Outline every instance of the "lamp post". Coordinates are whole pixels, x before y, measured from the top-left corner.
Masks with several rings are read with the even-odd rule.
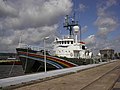
[[[49,40],[49,37],[45,37],[44,40],[44,63],[45,73],[46,71],[46,44],[45,42],[48,38]]]

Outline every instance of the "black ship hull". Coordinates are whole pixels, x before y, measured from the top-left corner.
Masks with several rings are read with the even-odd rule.
[[[25,73],[41,72],[45,70],[44,65],[44,54],[43,54],[40,52],[29,49],[17,48],[16,50],[20,60],[22,64],[23,69]],[[87,64],[93,63],[93,60],[91,59],[83,59],[73,58],[57,57],[49,55],[46,55],[46,69],[47,71],[52,70],[67,68],[74,67]]]

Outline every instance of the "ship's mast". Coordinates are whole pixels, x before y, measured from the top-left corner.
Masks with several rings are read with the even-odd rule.
[[[78,21],[75,21],[75,16],[74,14],[74,18],[70,18],[67,14],[65,17],[64,27],[68,28],[66,29],[69,30],[69,34],[70,38],[72,38],[73,32],[73,26],[78,26]]]

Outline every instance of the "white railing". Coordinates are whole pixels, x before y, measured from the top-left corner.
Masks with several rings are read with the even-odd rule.
[[[34,46],[36,45],[30,45],[22,43],[20,43],[17,48],[30,49],[35,51],[39,51],[44,50],[44,47]],[[46,47],[47,52],[48,51],[51,51],[52,54],[52,49],[50,47]]]
[[[18,46],[18,48],[31,49],[32,50],[39,51],[43,49],[43,47],[35,46],[22,43],[21,42]]]

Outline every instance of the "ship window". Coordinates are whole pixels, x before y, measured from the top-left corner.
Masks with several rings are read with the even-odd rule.
[[[85,46],[83,44],[82,49],[85,50]]]
[[[57,44],[61,43],[59,42],[61,41],[57,41]]]
[[[65,43],[66,45],[66,40]]]
[[[67,44],[69,44],[69,41],[67,41]]]
[[[71,44],[73,44],[73,41],[71,41]]]
[[[74,56],[75,58],[79,58],[80,56],[79,51],[74,51]]]
[[[63,45],[63,40],[62,43]]]
[[[69,44],[69,41],[67,41],[67,44]]]

